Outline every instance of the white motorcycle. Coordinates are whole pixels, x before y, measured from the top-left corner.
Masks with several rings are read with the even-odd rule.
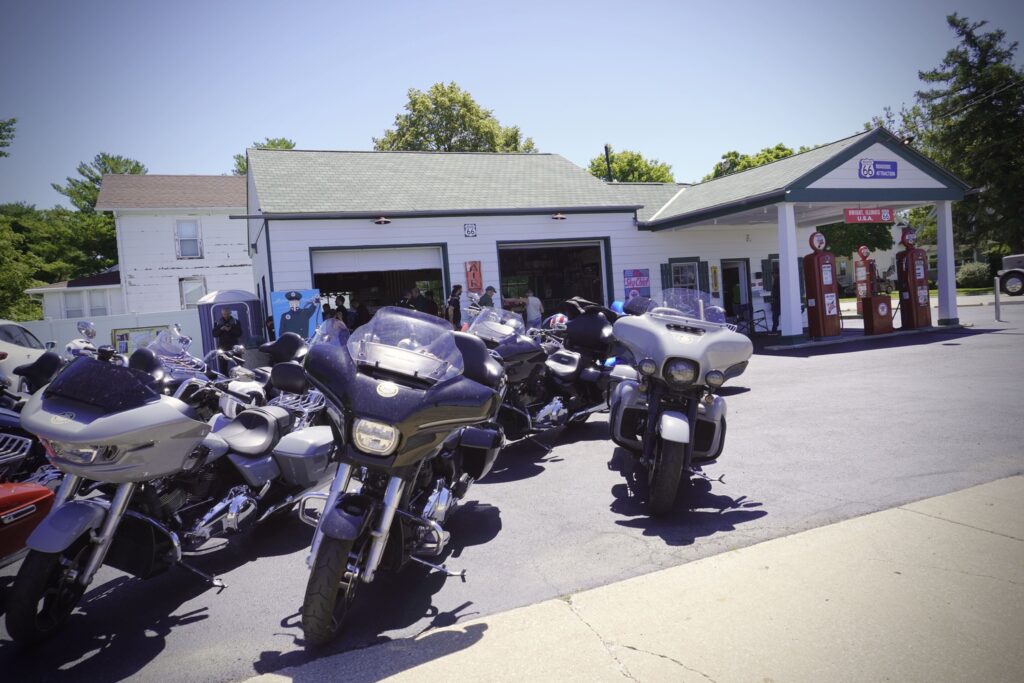
[[[713,306],[708,295],[690,289],[667,289],[658,301],[637,297],[626,304],[627,315],[614,321],[614,336],[632,354],[637,372],[636,378],[622,381],[614,388],[610,401],[610,425],[612,441],[634,454],[647,475],[650,490],[648,505],[653,515],[664,515],[672,509],[681,488],[687,492],[694,469],[715,462],[723,450],[726,430],[726,401],[715,393],[726,381],[739,375],[745,370],[753,351],[750,339],[725,323],[722,309]]]

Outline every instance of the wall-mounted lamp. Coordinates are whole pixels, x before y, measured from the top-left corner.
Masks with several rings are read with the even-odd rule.
[[[387,218],[382,216],[373,220],[373,223],[377,225],[386,225],[391,223],[391,220]]]
[[[565,220],[567,216],[559,212],[554,214],[550,217],[554,220]]]
[[[908,145],[910,144],[914,141],[915,137],[913,136],[908,136],[904,138],[901,141],[903,145]]]

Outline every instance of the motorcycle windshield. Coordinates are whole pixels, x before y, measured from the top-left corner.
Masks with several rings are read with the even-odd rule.
[[[185,335],[181,334],[180,328],[176,325],[172,325],[165,330],[160,331],[154,340],[146,346],[160,356],[172,357],[186,355],[191,345],[191,338]]]
[[[717,323],[725,323],[725,314],[723,309],[715,304],[710,294],[693,288],[668,288],[663,290],[660,296],[655,298],[635,297],[625,302],[624,307],[625,312],[632,315],[641,315],[648,312],[657,315],[679,317]]]
[[[511,337],[525,333],[526,327],[521,316],[515,312],[485,307],[474,319],[467,331],[485,340],[499,343]]]
[[[343,322],[335,318],[330,318],[322,322],[316,333],[310,342],[310,346],[321,344],[329,344],[335,346],[345,347],[349,341],[350,333],[348,329]]]
[[[463,373],[463,360],[449,325],[441,319],[431,315],[397,307],[384,307],[377,311],[370,322],[360,327],[350,336],[347,344],[350,355],[357,364],[408,377],[435,382],[450,379]]]
[[[101,409],[107,414],[133,409],[158,400],[161,396],[155,387],[155,380],[147,373],[124,366],[82,357],[73,362],[52,381],[44,392],[44,398],[57,397],[66,398]]]

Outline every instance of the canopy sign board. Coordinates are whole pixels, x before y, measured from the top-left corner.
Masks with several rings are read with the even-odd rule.
[[[894,222],[894,210],[891,208],[848,208],[844,210],[844,223],[890,223]]]

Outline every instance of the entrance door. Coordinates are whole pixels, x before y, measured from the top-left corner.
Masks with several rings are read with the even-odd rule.
[[[425,294],[430,291],[439,307],[446,299],[443,277],[443,259],[440,247],[430,247],[317,250],[312,252],[313,284],[329,302],[333,303],[339,300],[351,309],[353,302],[366,305],[372,312],[381,306],[395,305],[407,290],[417,287]]]
[[[736,317],[742,308],[751,303],[751,297],[748,260],[736,260],[722,260],[721,264],[722,272],[724,306],[728,317]]]

